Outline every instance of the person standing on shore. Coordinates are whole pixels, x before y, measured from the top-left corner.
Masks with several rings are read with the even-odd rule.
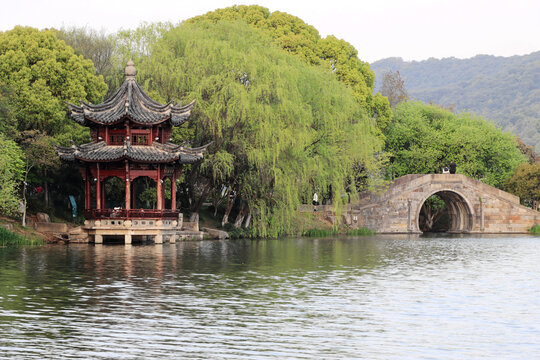
[[[313,211],[317,211],[318,200],[318,196],[316,192],[315,192],[313,196]]]
[[[450,174],[455,174],[456,172],[456,163],[452,160],[449,165],[449,168]]]

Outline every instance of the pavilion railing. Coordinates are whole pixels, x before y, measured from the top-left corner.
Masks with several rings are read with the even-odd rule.
[[[93,209],[89,210],[85,210],[84,213],[85,218],[90,219],[130,219],[135,218],[154,219],[177,219],[180,212],[179,210],[173,210],[167,209],[163,210],[151,209],[132,209],[128,210],[124,209]]]

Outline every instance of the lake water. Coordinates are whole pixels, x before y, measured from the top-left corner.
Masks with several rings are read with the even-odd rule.
[[[0,358],[47,359],[112,359],[479,359],[540,359],[540,237],[525,236],[473,237],[420,237],[376,236],[361,238],[341,238],[183,242],[175,244],[130,246],[116,245],[45,246],[40,248],[0,248]]]

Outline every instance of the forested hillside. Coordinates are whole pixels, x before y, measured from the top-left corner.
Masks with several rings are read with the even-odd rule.
[[[376,75],[376,92],[380,88],[382,76],[386,71],[399,71],[410,98],[433,103],[447,107],[455,106],[456,112],[469,111],[484,116],[505,130],[515,133],[527,144],[535,146],[536,151],[540,151],[540,51],[524,56],[502,57],[479,55],[470,59],[460,59],[452,58],[407,62],[399,58],[390,58],[377,61],[370,66]]]

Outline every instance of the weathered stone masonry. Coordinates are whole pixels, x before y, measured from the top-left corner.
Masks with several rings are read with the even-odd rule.
[[[534,210],[521,205],[518,197],[460,174],[414,174],[404,176],[392,182],[386,190],[379,193],[369,192],[362,194],[359,201],[355,204],[350,204],[345,215],[345,221],[353,227],[365,227],[380,233],[421,233],[418,225],[421,208],[426,199],[435,193],[439,196],[449,205],[449,212],[452,222],[449,232],[468,233],[526,233],[529,228],[540,221],[540,213]]]

